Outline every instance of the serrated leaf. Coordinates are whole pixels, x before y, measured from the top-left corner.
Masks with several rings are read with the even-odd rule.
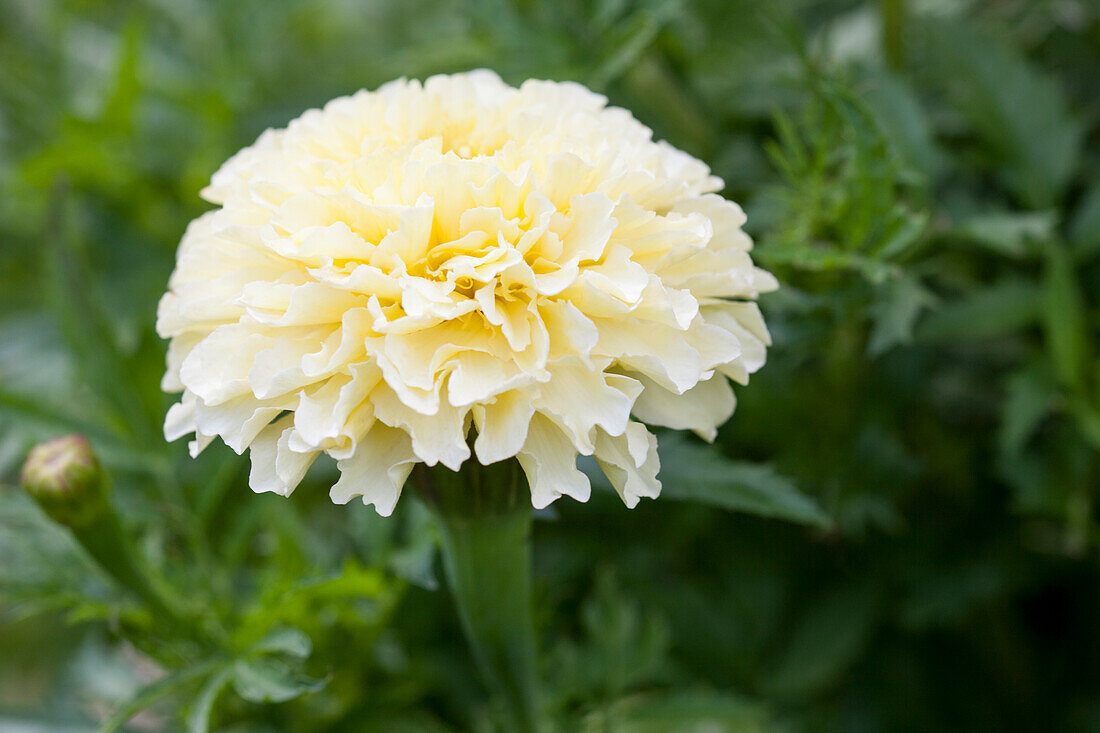
[[[1049,240],[1054,234],[1058,225],[1058,212],[1054,210],[1041,211],[1015,212],[1007,211],[982,213],[969,218],[959,224],[955,230],[957,234],[996,253],[1015,259],[1022,259],[1032,252],[1031,243]]]
[[[883,260],[897,259],[913,252],[924,234],[928,224],[929,216],[926,212],[913,213],[900,204],[894,207],[893,219],[885,235],[876,248],[876,255]]]
[[[1011,377],[1007,384],[1007,396],[1002,407],[1002,420],[998,438],[1001,451],[1007,454],[1019,454],[1029,438],[1053,406],[1056,393],[1056,387],[1048,369],[1033,367],[1021,371]]]
[[[872,356],[877,356],[897,345],[907,344],[912,341],[913,330],[918,318],[923,310],[934,305],[937,301],[931,292],[926,289],[912,276],[903,276],[891,282],[888,286],[888,294],[871,308],[872,327],[868,345],[868,353]]]
[[[591,644],[589,665],[597,667],[601,673],[601,679],[593,681],[601,685],[612,695],[620,694],[631,686],[645,681],[660,670],[667,660],[668,634],[666,627],[657,619],[644,617],[640,608],[625,598],[609,572],[598,577],[596,592],[586,602],[581,611],[584,627]]]
[[[1030,281],[1013,278],[1006,278],[983,288],[969,291],[967,295],[953,301],[948,301],[924,319],[916,330],[916,339],[925,342],[942,342],[1003,337],[1034,325],[1038,322],[1042,309],[1042,294],[1038,285]]]
[[[632,68],[639,58],[654,41],[663,26],[675,16],[675,11],[680,4],[679,0],[665,0],[654,8],[641,8],[625,21],[620,22],[608,56],[592,75],[588,83],[592,89],[601,90]]]
[[[953,19],[949,22],[933,22],[926,25],[930,41],[929,60],[937,69],[938,78],[945,80],[953,103],[962,111],[993,157],[1002,181],[1031,208],[1045,208],[1057,203],[1065,192],[1077,169],[1084,129],[1082,122],[1070,114],[1066,98],[1056,79],[1047,76],[1034,66],[1005,37]]]
[[[233,685],[238,694],[247,701],[259,703],[268,702],[284,702],[320,689],[326,684],[327,680],[309,677],[293,669],[282,661],[269,657],[262,657],[254,660],[237,660],[233,667],[232,675]]]
[[[596,589],[583,603],[580,614],[584,635],[580,640],[560,639],[553,647],[549,656],[550,676],[555,680],[553,693],[563,700],[596,700],[605,701],[617,698],[628,690],[654,685],[666,680],[669,663],[669,629],[663,618],[648,612],[625,593],[615,580],[610,570],[601,570],[597,578]]]
[[[758,256],[761,262],[769,266],[789,265],[802,269],[827,272],[833,270],[848,269],[858,272],[869,281],[873,283],[883,282],[897,274],[898,269],[895,265],[858,254],[813,246],[786,246],[781,250],[762,250]]]
[[[285,654],[298,659],[306,659],[312,651],[312,643],[309,637],[299,629],[293,628],[281,628],[273,631],[251,648],[250,652],[264,654]]]
[[[383,599],[391,592],[392,585],[383,572],[377,568],[364,566],[350,559],[344,563],[340,571],[319,577],[306,579],[296,584],[285,599],[286,602],[329,601],[349,598],[372,599]]]
[[[725,509],[820,526],[829,526],[830,520],[812,499],[800,492],[791,480],[777,473],[771,466],[725,458],[714,449],[690,443],[678,434],[665,434],[660,437],[659,448],[663,497],[698,502]]]
[[[924,108],[912,87],[900,77],[884,69],[872,74],[868,88],[861,96],[872,112],[876,121],[894,150],[907,166],[913,168],[928,177],[932,177],[940,166],[940,154],[935,145],[931,126]]]

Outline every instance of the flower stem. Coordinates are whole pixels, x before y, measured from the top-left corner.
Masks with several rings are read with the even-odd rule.
[[[181,614],[178,605],[168,600],[165,589],[155,584],[145,569],[139,565],[133,549],[127,540],[118,518],[113,511],[107,511],[101,517],[85,526],[71,527],[73,535],[92,558],[122,586],[145,604],[161,622],[182,629],[188,626]]]
[[[484,468],[469,461],[460,473],[433,471],[430,477],[420,475],[422,487],[430,480],[429,501],[438,519],[441,530],[444,569],[474,661],[490,689],[498,695],[506,711],[509,731],[536,731],[538,727],[538,679],[535,635],[531,601],[531,507],[523,489],[519,466],[513,461]]]

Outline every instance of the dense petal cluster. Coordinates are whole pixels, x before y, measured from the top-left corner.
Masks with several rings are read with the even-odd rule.
[[[590,482],[576,466],[578,454],[593,455],[629,506],[658,493],[656,441],[643,423],[692,430],[709,439],[735,408],[729,379],[742,383],[763,364],[769,336],[754,299],[777,283],[752,264],[741,208],[713,193],[723,185],[702,162],[653,139],[649,129],[579,84],[529,81],[516,90],[487,70],[417,81],[402,80],[331,102],[262,137],[225,163],[202,194],[219,207],[192,222],[180,243],[177,265],[158,311],[158,332],[170,341],[164,388],[182,393],[164,428],[170,440],[194,432],[193,454],[217,436],[239,453],[251,449],[253,490],[289,494],[321,452],[336,458],[341,475],[330,494],[336,503],[360,496],[383,514],[390,514],[415,463],[457,468],[473,454],[484,465],[516,456],[529,478],[533,505],[542,508],[563,494],[586,501]]]

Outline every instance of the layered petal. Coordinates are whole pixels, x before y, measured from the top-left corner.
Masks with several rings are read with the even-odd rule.
[[[742,209],[713,193],[723,185],[703,163],[659,140],[630,114],[578,84],[530,81],[515,89],[487,70],[419,80],[402,80],[335,100],[277,130],[269,130],[218,169],[202,196],[218,207],[194,220],[182,238],[169,288],[158,306],[157,333],[170,340],[163,388],[183,395],[167,414],[164,433],[170,441],[191,434],[194,455],[217,436],[238,453],[251,450],[251,488],[288,495],[322,453],[336,460],[340,476],[330,495],[341,504],[358,495],[384,515],[391,512],[415,463],[458,470],[467,459],[487,464],[516,458],[529,478],[533,505],[543,507],[562,495],[587,500],[589,481],[576,467],[578,454],[594,455],[628,506],[658,494],[656,441],[642,423],[688,430],[710,440],[736,406],[730,380],[743,384],[764,362],[770,337],[754,300],[778,283],[753,263]]]

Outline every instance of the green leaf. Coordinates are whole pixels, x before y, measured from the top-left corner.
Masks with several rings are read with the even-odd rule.
[[[216,668],[216,663],[205,663],[192,666],[166,676],[140,690],[131,700],[120,707],[100,728],[100,733],[112,733],[118,730],[135,715],[161,701],[190,688]]]
[[[1100,182],[1091,187],[1077,208],[1069,226],[1068,239],[1074,250],[1076,256],[1082,259],[1090,259],[1100,254]]]
[[[0,484],[0,555],[4,560],[0,565],[0,616],[15,611],[14,604],[29,604],[35,608],[19,610],[21,616],[40,607],[50,608],[49,598],[65,598],[65,611],[73,608],[78,592],[85,588],[90,577],[97,577],[95,567],[73,541],[69,532],[48,519],[27,493],[17,487]]]
[[[834,270],[850,269],[859,273],[872,283],[884,282],[898,273],[898,268],[894,265],[861,255],[829,248],[806,245],[785,246],[781,249],[761,250],[756,257],[766,266],[777,266],[788,265],[805,270],[826,272]]]
[[[439,535],[436,523],[429,510],[419,501],[410,503],[406,508],[405,518],[408,543],[394,550],[389,559],[388,565],[396,575],[419,587],[429,590],[436,590],[440,585],[435,573],[435,566],[439,545]]]
[[[373,599],[384,605],[389,602],[394,590],[394,584],[381,569],[373,567],[364,567],[354,560],[349,558],[339,571],[322,576],[305,579],[298,583],[280,600],[288,606],[307,603],[343,600],[348,598],[359,599]]]
[[[916,338],[923,342],[942,342],[997,338],[1012,334],[1037,323],[1042,309],[1042,294],[1037,284],[1017,278],[1008,277],[980,289],[973,289],[960,299],[948,302],[924,319],[916,330]]]
[[[900,619],[902,624],[913,629],[922,629],[932,626],[948,624],[959,619],[983,602],[1003,591],[1006,579],[999,577],[999,568],[987,562],[975,562],[964,567],[955,567],[943,569],[930,577],[923,578],[915,583],[900,605]]]
[[[885,70],[871,73],[870,84],[862,96],[892,148],[906,165],[931,178],[941,165],[939,152],[934,141],[932,127],[915,91],[907,82],[898,76]]]
[[[1078,429],[1094,450],[1100,450],[1100,409],[1095,408],[1084,399],[1079,396],[1071,402],[1070,409],[1076,421]]]
[[[654,41],[664,25],[674,16],[674,12],[680,4],[680,0],[665,0],[655,8],[642,8],[629,18],[619,24],[621,31],[616,32],[611,51],[603,62],[592,75],[589,81],[589,87],[597,91],[602,90],[629,70],[636,64],[639,58]]]
[[[168,467],[163,454],[151,454],[134,448],[116,439],[111,431],[104,430],[99,423],[84,420],[75,407],[69,412],[44,400],[37,395],[25,395],[6,391],[0,386],[0,460],[0,472],[7,473],[15,468],[33,444],[69,432],[80,432],[92,442],[103,465],[130,471],[162,475]]]
[[[320,689],[326,684],[327,680],[309,677],[295,670],[288,664],[272,657],[262,657],[254,660],[237,660],[233,666],[232,677],[234,688],[241,697],[250,702],[284,702]]]
[[[667,659],[668,635],[667,629],[658,619],[644,617],[638,605],[625,598],[610,572],[603,572],[597,579],[596,591],[585,603],[580,612],[591,648],[585,660],[587,666],[598,670],[600,677],[592,682],[602,686],[610,695],[617,696],[631,687],[659,674]]]
[[[190,708],[186,721],[188,733],[208,733],[214,705],[221,692],[228,686],[232,678],[231,669],[224,669],[210,677],[205,683]]]
[[[1044,279],[1044,306],[1043,313],[1048,345],[1058,379],[1067,387],[1078,392],[1083,391],[1090,357],[1089,335],[1085,312],[1085,303],[1070,254],[1067,248],[1057,242],[1050,242],[1044,249],[1045,258]]]
[[[668,731],[679,731],[704,733],[761,733],[772,730],[767,713],[759,704],[731,695],[718,692],[689,690],[672,692],[661,695],[644,695],[628,697],[608,708],[586,716],[581,728],[585,733],[612,731],[618,733],[664,733]]]
[[[102,456],[107,463],[126,454],[126,463],[133,459],[147,463],[149,456],[140,456],[122,446],[112,431],[105,429],[102,405],[88,390],[79,388],[81,381],[74,367],[72,355],[66,348],[53,324],[44,315],[23,313],[0,320],[0,475],[6,475],[15,470],[31,445],[66,432],[81,432],[95,443],[97,450],[111,454]]]
[[[816,693],[838,682],[841,675],[857,658],[869,640],[878,615],[877,599],[868,588],[849,587],[832,591],[805,608],[796,622],[790,635],[765,670],[764,689],[771,694],[783,697],[802,697]]]
[[[796,120],[781,112],[775,115],[778,143],[765,145],[784,182],[770,190],[771,210],[767,212],[769,234],[758,254],[765,264],[789,264],[799,269],[825,271],[846,268],[857,270],[871,283],[881,283],[900,273],[896,260],[914,253],[929,220],[925,212],[914,212],[907,202],[909,186],[904,179],[902,164],[868,106],[853,91],[830,80],[814,78],[807,81],[812,94],[801,115]]]
[[[548,677],[554,680],[553,693],[562,704],[590,700],[602,704],[619,698],[630,690],[643,689],[669,681],[670,637],[667,621],[631,597],[615,580],[613,570],[601,568],[598,572],[595,589],[581,607],[583,637],[577,641],[571,638],[558,640],[549,654]]]
[[[900,604],[899,615],[904,626],[918,630],[931,626],[947,625],[960,619],[980,605],[1004,590],[1005,579],[1000,576],[1000,569],[988,561],[976,561],[963,567],[952,567],[944,568],[917,581]]]
[[[1054,234],[1058,224],[1058,212],[1053,210],[1034,212],[995,211],[976,215],[960,223],[954,231],[960,236],[1001,255],[1015,259],[1023,259],[1033,251],[1029,245],[1035,242],[1048,241]]]
[[[1018,372],[1009,379],[1007,385],[1007,398],[1003,404],[1002,419],[998,441],[1002,452],[1009,454],[1019,454],[1044,417],[1048,414],[1053,407],[1056,395],[1056,386],[1047,368],[1034,367]]]
[[[285,654],[298,659],[306,659],[312,651],[312,643],[309,637],[299,629],[293,628],[282,628],[274,630],[250,649],[250,653],[269,654]]]
[[[77,232],[77,202],[67,182],[59,181],[54,184],[48,236],[50,245],[45,248],[50,294],[59,329],[72,356],[75,369],[110,410],[111,425],[124,436],[133,433],[135,426],[144,428],[145,409],[128,377],[133,368],[118,350],[114,335],[95,287],[98,280],[92,269],[84,240]]]
[[[872,356],[878,356],[897,345],[909,344],[912,340],[913,330],[918,318],[924,309],[933,306],[937,301],[934,295],[922,286],[916,278],[904,275],[888,283],[888,294],[870,309],[873,323],[868,345],[868,353]]]
[[[912,213],[903,205],[899,204],[892,209],[893,218],[887,226],[886,233],[876,248],[875,252],[876,256],[884,260],[896,259],[913,253],[921,242],[929,221],[929,215],[925,212]]]
[[[964,114],[991,154],[1003,183],[1031,208],[1046,208],[1058,202],[1071,182],[1078,166],[1084,129],[1082,122],[1070,113],[1065,95],[1055,79],[1040,72],[1004,37],[954,19],[950,21],[926,23],[929,41],[928,66],[935,68],[937,78],[944,80],[953,103]]]
[[[660,435],[659,448],[663,497],[697,502],[725,509],[819,526],[828,526],[831,522],[814,501],[799,491],[791,480],[777,473],[769,465],[726,459],[714,449],[690,443],[674,432]]]
[[[274,584],[265,589],[264,594],[238,623],[235,630],[238,648],[251,648],[270,633],[270,629],[299,623],[302,618],[315,614],[318,608],[328,604],[350,609],[349,602],[353,603],[359,622],[365,625],[383,624],[400,595],[399,591],[403,584],[378,567],[364,567],[352,559],[348,559],[341,570],[284,584]]]

